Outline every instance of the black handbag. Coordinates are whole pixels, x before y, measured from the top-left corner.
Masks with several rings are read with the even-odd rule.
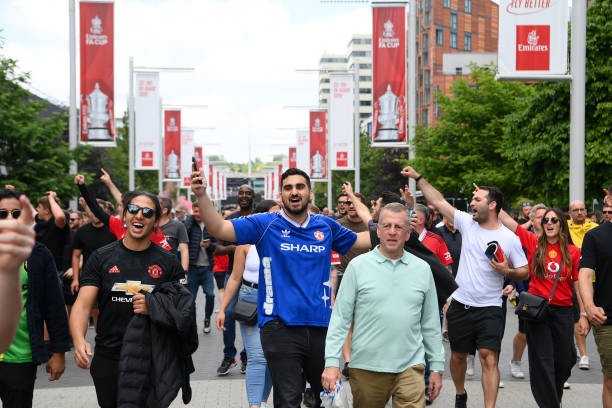
[[[530,293],[525,291],[520,293],[519,297],[519,301],[515,309],[515,314],[521,319],[536,322],[541,322],[548,316],[550,302],[552,299],[558,283],[560,275],[562,271],[563,262],[562,261],[550,294],[551,295],[547,299],[541,296]]]
[[[238,299],[234,307],[232,312],[234,320],[244,324],[252,326],[257,324],[258,320],[257,311],[257,304],[255,303],[246,302],[240,299]]]

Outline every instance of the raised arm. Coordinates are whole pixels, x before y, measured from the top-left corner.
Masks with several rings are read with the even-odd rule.
[[[122,201],[122,195],[120,191],[112,181],[112,180],[109,174],[102,168],[101,169],[102,175],[100,176],[100,180],[104,183],[109,190],[114,199],[116,203],[120,204]]]
[[[191,179],[191,189],[195,196],[198,197],[198,205],[200,212],[200,216],[210,234],[219,240],[232,242],[236,242],[236,234],[232,222],[223,218],[214,207],[206,192],[207,182],[202,170],[192,172]]]
[[[345,180],[342,187],[343,192],[346,192],[349,199],[353,204],[358,215],[361,220],[367,225],[372,218],[370,211],[364,203],[354,194],[351,183]]]
[[[63,210],[58,203],[57,199],[57,195],[55,191],[48,191],[50,209],[53,215],[55,224],[60,229],[65,227],[66,223],[66,219],[65,214]]]
[[[498,215],[499,220],[503,223],[502,224],[513,232],[516,232],[519,225],[509,214],[502,209]]]
[[[447,217],[450,219],[454,219],[455,208],[444,199],[443,195],[424,179],[423,175],[419,174],[416,170],[409,166],[406,166],[401,172],[402,175],[406,177],[415,179],[417,186],[419,187],[428,203],[434,205],[442,215]]]
[[[110,222],[110,215],[105,211],[100,208],[95,199],[88,189],[85,183],[85,179],[83,175],[76,175],[74,181],[78,188],[81,195],[84,199],[87,205],[95,217],[99,219],[104,225],[108,227]]]

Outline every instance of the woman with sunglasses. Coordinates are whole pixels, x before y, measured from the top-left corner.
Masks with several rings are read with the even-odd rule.
[[[571,375],[571,370],[576,362],[576,352],[573,339],[574,327],[573,282],[578,281],[578,268],[580,257],[580,250],[572,244],[567,221],[561,209],[547,208],[542,219],[542,231],[537,235],[521,227],[504,210],[500,216],[502,223],[517,234],[529,260],[531,278],[528,292],[549,299],[557,278],[559,278],[552,298],[548,315],[540,322],[526,321],[530,382],[532,393],[539,407],[560,407],[564,384]],[[585,314],[581,313],[579,325],[581,332],[586,333],[588,329],[588,323]],[[583,308],[580,303],[581,312]]]
[[[91,255],[86,265],[80,282],[81,287],[70,317],[70,327],[74,345],[74,353],[76,364],[83,369],[89,369],[94,382],[99,405],[103,407],[113,407],[117,405],[118,378],[119,374],[118,364],[124,336],[128,324],[135,314],[147,315],[149,312],[143,291],[150,292],[157,286],[165,282],[177,282],[184,278],[184,272],[177,258],[172,253],[152,244],[151,236],[158,223],[161,212],[161,207],[156,196],[145,192],[129,192],[123,195],[123,216],[126,232],[123,238],[97,250]],[[95,341],[95,353],[92,353],[91,345],[85,340],[90,312],[96,300],[100,311]]]

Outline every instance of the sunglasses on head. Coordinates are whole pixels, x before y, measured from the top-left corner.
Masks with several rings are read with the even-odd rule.
[[[15,209],[9,210],[5,209],[1,209],[0,212],[0,219],[6,219],[10,213],[14,219],[20,218],[19,217],[21,213],[21,209]]]
[[[127,210],[130,214],[135,215],[141,210],[142,210],[142,215],[146,218],[150,218],[154,216],[156,211],[148,207],[141,207],[137,205],[133,204],[129,204],[127,207]]]
[[[542,219],[542,223],[544,224],[548,224],[549,222],[553,224],[557,224],[559,221],[559,219],[555,217],[551,217],[551,218],[546,217]]]

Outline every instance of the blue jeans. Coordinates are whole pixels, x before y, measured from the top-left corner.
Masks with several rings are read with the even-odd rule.
[[[205,294],[205,319],[210,319],[214,309],[214,279],[212,269],[208,266],[198,266],[190,265],[188,271],[187,287],[191,293],[195,301],[200,286]]]
[[[255,405],[259,406],[262,400],[267,400],[269,396],[272,386],[272,382],[271,378],[261,344],[259,327],[256,325],[250,326],[240,323],[240,328],[248,359],[246,375],[246,387],[249,406]],[[243,284],[240,289],[238,298],[246,302],[253,303],[257,303],[257,296],[258,290]]]
[[[223,351],[225,359],[232,360],[236,356],[237,350],[235,346],[236,327],[232,312],[237,300],[237,294],[229,304],[225,312],[226,317],[224,324],[225,329],[223,332],[223,339],[224,347]],[[245,360],[247,357],[244,347],[240,354],[241,360]],[[227,282],[231,274],[231,270],[230,273],[226,273],[225,280],[225,287],[227,287]]]

